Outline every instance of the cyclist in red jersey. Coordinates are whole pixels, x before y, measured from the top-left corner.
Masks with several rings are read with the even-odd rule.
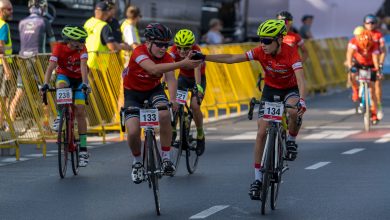
[[[386,48],[385,41],[383,35],[380,31],[377,30],[378,19],[375,15],[371,14],[364,16],[364,27],[365,29],[370,31],[372,34],[373,41],[377,44],[380,50],[380,54],[378,58],[379,62],[379,70],[377,73],[377,79],[375,82],[375,95],[377,99],[378,111],[378,118],[380,121],[383,117],[382,104],[381,102],[382,98],[382,82],[383,78],[382,69],[386,54]]]
[[[288,159],[295,160],[297,153],[297,147],[295,140],[298,134],[300,126],[299,118],[303,115],[306,110],[305,97],[305,85],[304,74],[301,59],[296,49],[282,42],[283,38],[286,34],[286,26],[283,20],[270,19],[262,23],[259,27],[257,33],[260,38],[260,45],[257,47],[243,54],[229,54],[209,55],[205,56],[205,60],[208,61],[223,63],[236,63],[253,60],[260,62],[265,74],[265,84],[262,95],[261,101],[274,101],[274,96],[279,96],[281,101],[285,101],[289,105],[301,105],[299,112],[293,109],[287,109],[289,122],[288,126],[289,134],[287,138],[287,149]],[[258,129],[254,153],[255,181],[251,184],[249,192],[251,199],[259,199],[261,190],[262,180],[262,174],[260,165],[265,143],[267,122],[262,119],[264,112],[263,106],[260,106],[258,123]]]
[[[56,88],[62,88],[69,87],[81,89],[84,91],[83,92],[79,91],[75,93],[75,114],[78,124],[78,129],[80,141],[79,166],[83,167],[87,166],[89,159],[89,155],[87,151],[87,139],[86,135],[87,131],[87,127],[85,107],[85,94],[90,88],[88,84],[88,76],[87,61],[88,57],[87,50],[85,46],[85,41],[87,34],[83,27],[75,25],[67,25],[62,30],[61,34],[64,41],[55,44],[49,60],[49,64],[45,74],[44,84],[41,90],[44,92],[49,88],[49,84],[52,73],[55,69],[57,73]],[[53,130],[58,130],[59,117],[59,113],[53,124]],[[58,114],[62,109],[57,109]]]
[[[302,55],[301,57],[303,62],[307,59],[308,55],[308,53],[304,45],[304,42],[300,35],[291,31],[292,26],[293,22],[293,16],[287,11],[282,11],[277,14],[277,19],[284,20],[286,25],[287,30],[287,34],[283,38],[283,43],[285,43],[291,46],[301,50]]]
[[[205,63],[203,63],[199,66],[194,69],[180,68],[178,80],[178,88],[182,90],[192,89],[196,87],[201,102],[205,92],[206,86]],[[170,55],[178,62],[186,58],[191,51],[201,52],[200,48],[195,42],[195,36],[191,30],[185,29],[180,29],[176,34],[174,40],[175,44],[170,49]],[[204,153],[205,145],[205,135],[203,129],[203,116],[200,107],[198,104],[195,96],[192,96],[190,106],[193,111],[194,117],[194,121],[196,125],[197,129],[197,147],[196,151],[199,156]]]
[[[147,42],[135,48],[130,58],[128,66],[123,73],[124,81],[124,86],[125,108],[130,107],[137,107],[141,108],[146,100],[150,102],[155,106],[168,105],[168,99],[161,85],[160,79],[164,76],[168,85],[169,94],[174,105],[174,109],[177,109],[177,103],[175,102],[177,86],[177,82],[173,70],[180,68],[196,68],[202,61],[190,59],[191,53],[183,60],[175,63],[173,59],[167,52],[172,37],[172,33],[168,27],[158,23],[151,23],[145,27],[144,35]],[[144,168],[142,163],[141,148],[141,140],[140,136],[141,130],[139,124],[139,115],[126,115],[126,125],[128,132],[128,144],[131,150],[133,158],[132,171],[131,176],[134,183],[138,184],[142,182],[144,178]],[[170,159],[170,151],[172,135],[172,130],[169,112],[165,111],[159,111],[160,131],[160,136],[163,164],[163,170],[165,175],[172,175],[176,169]]]
[[[356,73],[352,73],[348,67],[347,58],[344,64],[347,66],[348,70],[348,83],[351,85],[352,89],[352,100],[355,104],[356,109],[356,113],[360,113],[359,106],[359,89],[358,82],[356,78]],[[353,30],[354,37],[351,38],[348,44],[348,48],[352,46],[353,45],[357,45],[357,37],[364,31],[364,27],[362,26],[358,26]],[[354,65],[354,61],[352,58],[352,66]]]
[[[374,84],[376,80],[377,75],[377,71],[379,67],[378,59],[380,52],[377,44],[374,43],[371,32],[367,30],[363,30],[361,34],[357,36],[355,40],[349,43],[347,51],[347,67],[353,71],[350,72],[358,72],[352,69],[368,68],[372,68],[373,70],[371,75],[370,92],[372,99],[371,107],[372,113],[371,119],[374,125],[378,122],[377,113],[377,102],[375,94],[375,88]],[[358,92],[358,84],[356,80],[352,80],[354,92],[356,95]],[[356,79],[356,74],[351,77]]]

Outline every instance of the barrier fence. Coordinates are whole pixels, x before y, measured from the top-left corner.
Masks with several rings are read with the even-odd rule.
[[[9,60],[10,74],[0,73],[1,88],[0,101],[0,148],[15,148],[17,161],[19,157],[19,144],[36,144],[38,148],[42,148],[42,154],[46,157],[46,140],[56,138],[56,133],[51,130],[49,125],[56,118],[56,108],[54,94],[48,94],[49,105],[44,107],[39,92],[39,85],[43,85],[44,73],[48,65],[49,54],[41,54],[31,58],[22,58],[18,56],[11,56]],[[260,97],[261,94],[256,86],[257,80],[262,71],[260,64],[254,61],[235,64],[220,64],[207,62],[206,73],[207,87],[202,109],[206,122],[212,114],[216,118],[220,117],[218,112],[222,111],[228,116],[233,112],[240,113],[243,106],[248,104],[251,97]],[[98,64],[90,68],[89,80],[92,91],[89,97],[89,104],[86,109],[87,113],[88,132],[101,134],[103,143],[107,131],[112,130],[120,132],[119,119],[119,109],[123,104],[122,72],[125,66],[122,55],[114,53],[92,53]],[[309,54],[309,58],[304,64],[305,75],[309,93],[323,92],[333,86],[345,86],[346,76],[344,64],[347,42],[346,38],[336,38],[304,42]],[[255,43],[236,44],[202,47],[203,54],[213,54],[224,53],[241,54],[257,46],[256,42]],[[52,77],[51,84],[54,88],[55,77]]]

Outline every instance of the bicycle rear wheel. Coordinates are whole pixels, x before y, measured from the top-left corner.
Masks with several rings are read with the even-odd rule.
[[[187,170],[190,174],[194,173],[197,167],[199,157],[198,156],[196,152],[196,149],[197,145],[196,140],[197,139],[192,136],[197,132],[193,129],[191,129],[192,117],[188,113],[184,113],[184,120],[185,120],[184,124],[185,129],[183,129],[182,137],[183,136],[184,137],[184,141],[186,144],[186,164]]]
[[[274,147],[275,139],[275,134],[274,132],[271,128],[267,135],[266,144],[266,148],[263,165],[262,164],[263,174],[262,182],[261,199],[261,214],[264,215],[266,209],[267,199],[271,182],[271,176],[273,173],[272,169],[273,170],[271,162],[272,158],[272,152]]]
[[[279,191],[282,177],[283,169],[283,155],[284,147],[286,147],[282,144],[285,142],[285,131],[282,127],[279,131],[278,135],[275,136],[278,137],[278,142],[276,148],[274,148],[272,160],[272,164],[274,168],[273,179],[271,183],[271,209],[275,211]]]
[[[152,186],[154,196],[155,204],[156,211],[157,215],[160,215],[160,210],[159,193],[159,189],[158,182],[159,176],[156,165],[157,157],[158,156],[156,150],[157,149],[154,145],[153,137],[150,131],[146,135],[147,148],[148,152],[148,171],[150,182]]]
[[[174,175],[177,172],[180,160],[182,155],[183,143],[183,137],[181,134],[181,132],[184,128],[184,124],[183,113],[182,115],[183,108],[181,107],[178,112],[178,116],[176,121],[179,120],[179,130],[176,130],[176,135],[173,135],[172,138],[173,141],[171,151],[170,150],[171,156],[171,160],[174,165],[175,165],[176,169]],[[177,129],[177,123],[175,123],[175,129]]]
[[[369,92],[368,83],[364,83],[364,104],[365,108],[364,117],[364,123],[365,131],[370,131],[370,119],[371,115],[370,102]]]
[[[65,177],[67,169],[67,165],[69,148],[69,142],[68,137],[69,139],[69,134],[68,125],[69,127],[68,120],[68,109],[64,108],[61,115],[60,116],[60,120],[58,128],[57,142],[58,148],[58,165],[60,177],[63,178]]]

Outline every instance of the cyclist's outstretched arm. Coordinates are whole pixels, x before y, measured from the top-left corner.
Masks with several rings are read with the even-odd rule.
[[[348,47],[346,57],[346,63],[349,70],[352,66],[352,58],[354,50],[354,49],[350,47]]]
[[[44,83],[47,84],[51,83],[50,82],[51,76],[53,71],[53,69],[54,71],[57,66],[57,62],[51,61],[49,61],[49,64],[45,73]]]
[[[190,68],[194,68],[199,65],[202,61],[203,60],[190,60],[188,56],[186,58],[178,62],[170,63],[163,63],[157,64],[153,62],[153,61],[149,59],[142,61],[139,65],[150,74],[154,76],[158,76],[158,77],[167,72],[169,72],[182,67]]]
[[[302,61],[304,62],[308,57],[308,52],[304,44],[303,44],[299,47],[302,53]]]
[[[202,64],[200,65],[194,69],[194,75],[196,84],[201,84],[201,71],[200,69]]]
[[[381,54],[373,53],[372,56],[373,62],[375,69],[379,70],[379,65],[380,59],[379,61],[380,55]]]
[[[229,63],[227,64],[237,63],[241,62],[248,61],[247,56],[244,54],[217,54],[213,55],[207,55],[205,58],[206,61],[221,63]]]
[[[168,85],[168,89],[171,102],[175,102],[174,101],[176,97],[177,85],[177,81],[176,79],[173,71],[168,71],[170,72],[165,73],[165,81],[166,81]]]
[[[294,71],[295,73],[295,74],[297,81],[300,97],[300,98],[305,99],[306,89],[304,74],[304,70],[302,69],[298,69]]]
[[[86,84],[88,84],[88,72],[87,59],[81,59],[80,65],[82,77],[82,82]]]

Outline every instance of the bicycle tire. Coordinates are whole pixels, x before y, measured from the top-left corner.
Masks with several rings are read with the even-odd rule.
[[[146,135],[146,139],[148,154],[148,170],[150,182],[151,183],[154,196],[156,212],[159,217],[160,213],[160,209],[159,194],[158,180],[159,178],[157,172],[156,166],[157,154],[159,152],[155,152],[156,147],[154,147],[154,143],[152,134],[148,131]]]
[[[66,176],[67,167],[68,155],[69,148],[68,137],[69,137],[68,132],[68,109],[64,108],[61,115],[60,116],[60,120],[57,133],[58,133],[57,137],[58,153],[58,165],[60,177],[63,178]]]
[[[267,152],[266,150],[264,160],[263,167],[263,171],[262,176],[263,174],[262,183],[262,188],[260,197],[261,199],[261,215],[265,215],[267,200],[269,190],[271,182],[270,181],[272,173],[271,158],[275,140],[275,133],[271,127],[267,135],[266,143],[267,147],[266,146]]]
[[[285,141],[285,129],[281,128],[276,136],[277,138],[278,136],[278,145],[274,149],[278,149],[276,151],[274,150],[273,153],[273,159],[277,159],[271,164],[277,164],[274,174],[274,180],[271,184],[271,209],[274,210],[276,209],[277,200],[281,182],[282,177],[283,165],[283,150],[285,146],[282,145]]]
[[[75,148],[73,152],[71,152],[72,169],[74,175],[78,175],[79,171],[79,144],[75,142],[74,145],[75,143]]]
[[[370,103],[369,91],[368,84],[366,83],[364,83],[364,99],[365,103],[364,104],[365,108],[364,117],[364,126],[366,132],[370,131],[370,118],[371,114]]]
[[[182,129],[183,131],[184,125],[183,112],[183,108],[181,107],[178,112],[178,116],[177,118],[179,121],[179,134],[178,136],[176,131],[176,137],[173,137],[173,142],[170,154],[171,152],[172,163],[175,165],[176,169],[172,176],[174,176],[176,173],[177,172],[180,161],[182,155],[183,145],[183,137],[181,134]],[[176,122],[174,126],[177,128],[177,124]]]
[[[196,170],[199,158],[199,157],[196,152],[196,140],[193,136],[194,131],[191,130],[191,128],[192,118],[190,114],[186,113],[184,115],[185,125],[185,129],[183,129],[183,133],[184,141],[186,145],[185,150],[186,148],[186,164],[187,170],[189,174],[193,174]]]

